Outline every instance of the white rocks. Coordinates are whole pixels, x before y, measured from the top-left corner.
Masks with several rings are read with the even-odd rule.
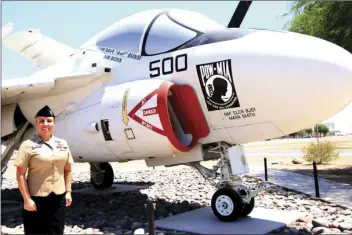
[[[141,234],[148,233],[148,229],[145,205],[148,199],[154,199],[156,204],[155,219],[167,217],[205,206],[210,206],[211,198],[216,189],[200,176],[198,172],[188,167],[178,169],[154,170],[123,172],[115,171],[115,183],[132,184],[145,184],[147,188],[131,192],[105,194],[101,195],[88,195],[73,193],[73,204],[67,211],[67,219],[65,227],[65,234]],[[350,220],[352,214],[351,210],[344,209],[335,204],[327,203],[311,199],[307,196],[283,189],[275,185],[266,193],[259,194],[256,198],[256,206],[268,208],[278,208],[282,210],[295,210],[304,211],[307,215],[296,222],[280,230],[277,234],[309,234],[322,232],[339,233],[352,230]],[[2,215],[2,233],[13,234],[19,232],[23,233],[23,226],[18,227],[21,222],[21,216],[19,212]],[[22,200],[14,177],[2,179],[2,199]],[[73,175],[73,189],[91,187],[89,171]],[[244,177],[245,184],[249,186],[259,181],[254,178]],[[156,234],[188,234],[183,232],[169,231],[165,232],[156,230]]]
[[[352,230],[345,230],[341,232],[344,234],[351,235],[352,235]]]
[[[87,228],[89,229],[86,229],[84,234],[94,234],[94,232],[92,228]]]
[[[313,228],[313,224],[310,222],[309,221],[306,225],[306,227],[309,231]]]
[[[352,223],[342,222],[344,223],[340,223],[338,227],[340,230],[352,230]]]
[[[337,219],[336,217],[336,222],[341,222],[345,221],[345,216],[343,215],[338,215]]]
[[[339,223],[335,221],[333,221],[330,225],[329,227],[332,228],[338,228],[339,227]]]
[[[6,233],[6,235],[10,234],[14,234],[15,229],[13,228],[9,228],[3,225],[1,227],[1,233],[5,235]]]
[[[332,232],[329,234],[338,234],[342,232],[338,229],[336,228],[335,228],[330,228],[330,232]]]
[[[134,234],[145,234],[145,232],[143,228],[138,228],[140,229],[136,229],[134,232]]]
[[[312,221],[313,219],[313,215],[309,214],[307,214],[307,215],[298,219],[297,221],[300,222],[308,223]]]
[[[321,233],[327,234],[331,233],[331,230],[325,227],[316,227],[314,228],[313,228],[311,232],[313,233],[311,234],[323,234]]]
[[[344,215],[352,215],[352,210],[347,210],[349,209],[341,211],[341,214]]]
[[[329,222],[327,220],[323,219],[316,219],[312,220],[312,223],[314,227],[324,227],[328,228],[329,226]]]

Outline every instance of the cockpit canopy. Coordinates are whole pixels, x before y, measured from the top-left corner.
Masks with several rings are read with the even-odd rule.
[[[119,21],[98,34],[82,46],[82,48],[106,48],[118,50],[146,56],[164,53],[177,49],[198,36],[208,32],[222,30],[227,28],[206,17],[196,12],[187,10],[173,9],[159,10],[149,10],[134,14]]]

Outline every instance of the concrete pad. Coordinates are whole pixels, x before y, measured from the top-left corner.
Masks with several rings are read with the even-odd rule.
[[[167,229],[200,234],[265,234],[285,226],[295,221],[305,213],[295,211],[283,211],[271,209],[255,208],[248,217],[239,219],[238,221],[232,222],[221,222],[213,213],[211,207],[204,207],[192,211],[155,221],[155,226],[162,229]]]
[[[89,194],[93,195],[102,194],[109,194],[119,192],[125,192],[138,190],[147,188],[149,186],[145,185],[133,185],[117,184],[113,184],[110,188],[102,190],[96,190],[96,189],[92,187],[72,190],[73,193]]]

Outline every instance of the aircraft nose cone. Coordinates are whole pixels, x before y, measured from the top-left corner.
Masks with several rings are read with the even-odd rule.
[[[263,31],[244,37],[242,41],[237,43],[237,54],[242,54],[241,58],[233,60],[233,66],[237,69],[234,73],[238,78],[238,87],[245,88],[238,91],[241,105],[257,106],[257,112],[262,114],[262,121],[272,121],[285,135],[309,127],[327,119],[347,106],[352,100],[352,54],[340,47],[324,40],[302,34],[269,32]],[[239,77],[246,77],[247,81],[242,81]]]
[[[290,69],[289,65],[283,66],[278,60],[277,69],[287,69],[287,76],[280,80],[287,80],[286,86],[281,82],[283,92],[279,95],[285,96],[286,106],[286,110],[291,108],[295,111],[287,111],[290,116],[287,120],[291,120],[291,124],[283,119],[276,121],[278,126],[287,133],[291,133],[300,129],[325,120],[344,108],[352,101],[352,57],[351,53],[336,45],[321,39],[299,34],[289,33],[285,36],[290,37],[286,43],[286,53],[288,53],[283,62],[291,60]],[[301,119],[301,123],[296,121]],[[294,123],[298,124],[292,125]]]

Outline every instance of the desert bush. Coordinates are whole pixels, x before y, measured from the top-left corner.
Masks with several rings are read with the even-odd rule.
[[[315,161],[319,164],[326,162],[330,162],[331,161],[339,158],[339,152],[336,151],[336,147],[333,143],[328,141],[323,141],[325,142],[320,142],[319,145],[316,143],[312,143],[309,145],[305,147],[304,146],[302,150],[304,154],[304,156],[303,157],[305,161],[311,162]]]

